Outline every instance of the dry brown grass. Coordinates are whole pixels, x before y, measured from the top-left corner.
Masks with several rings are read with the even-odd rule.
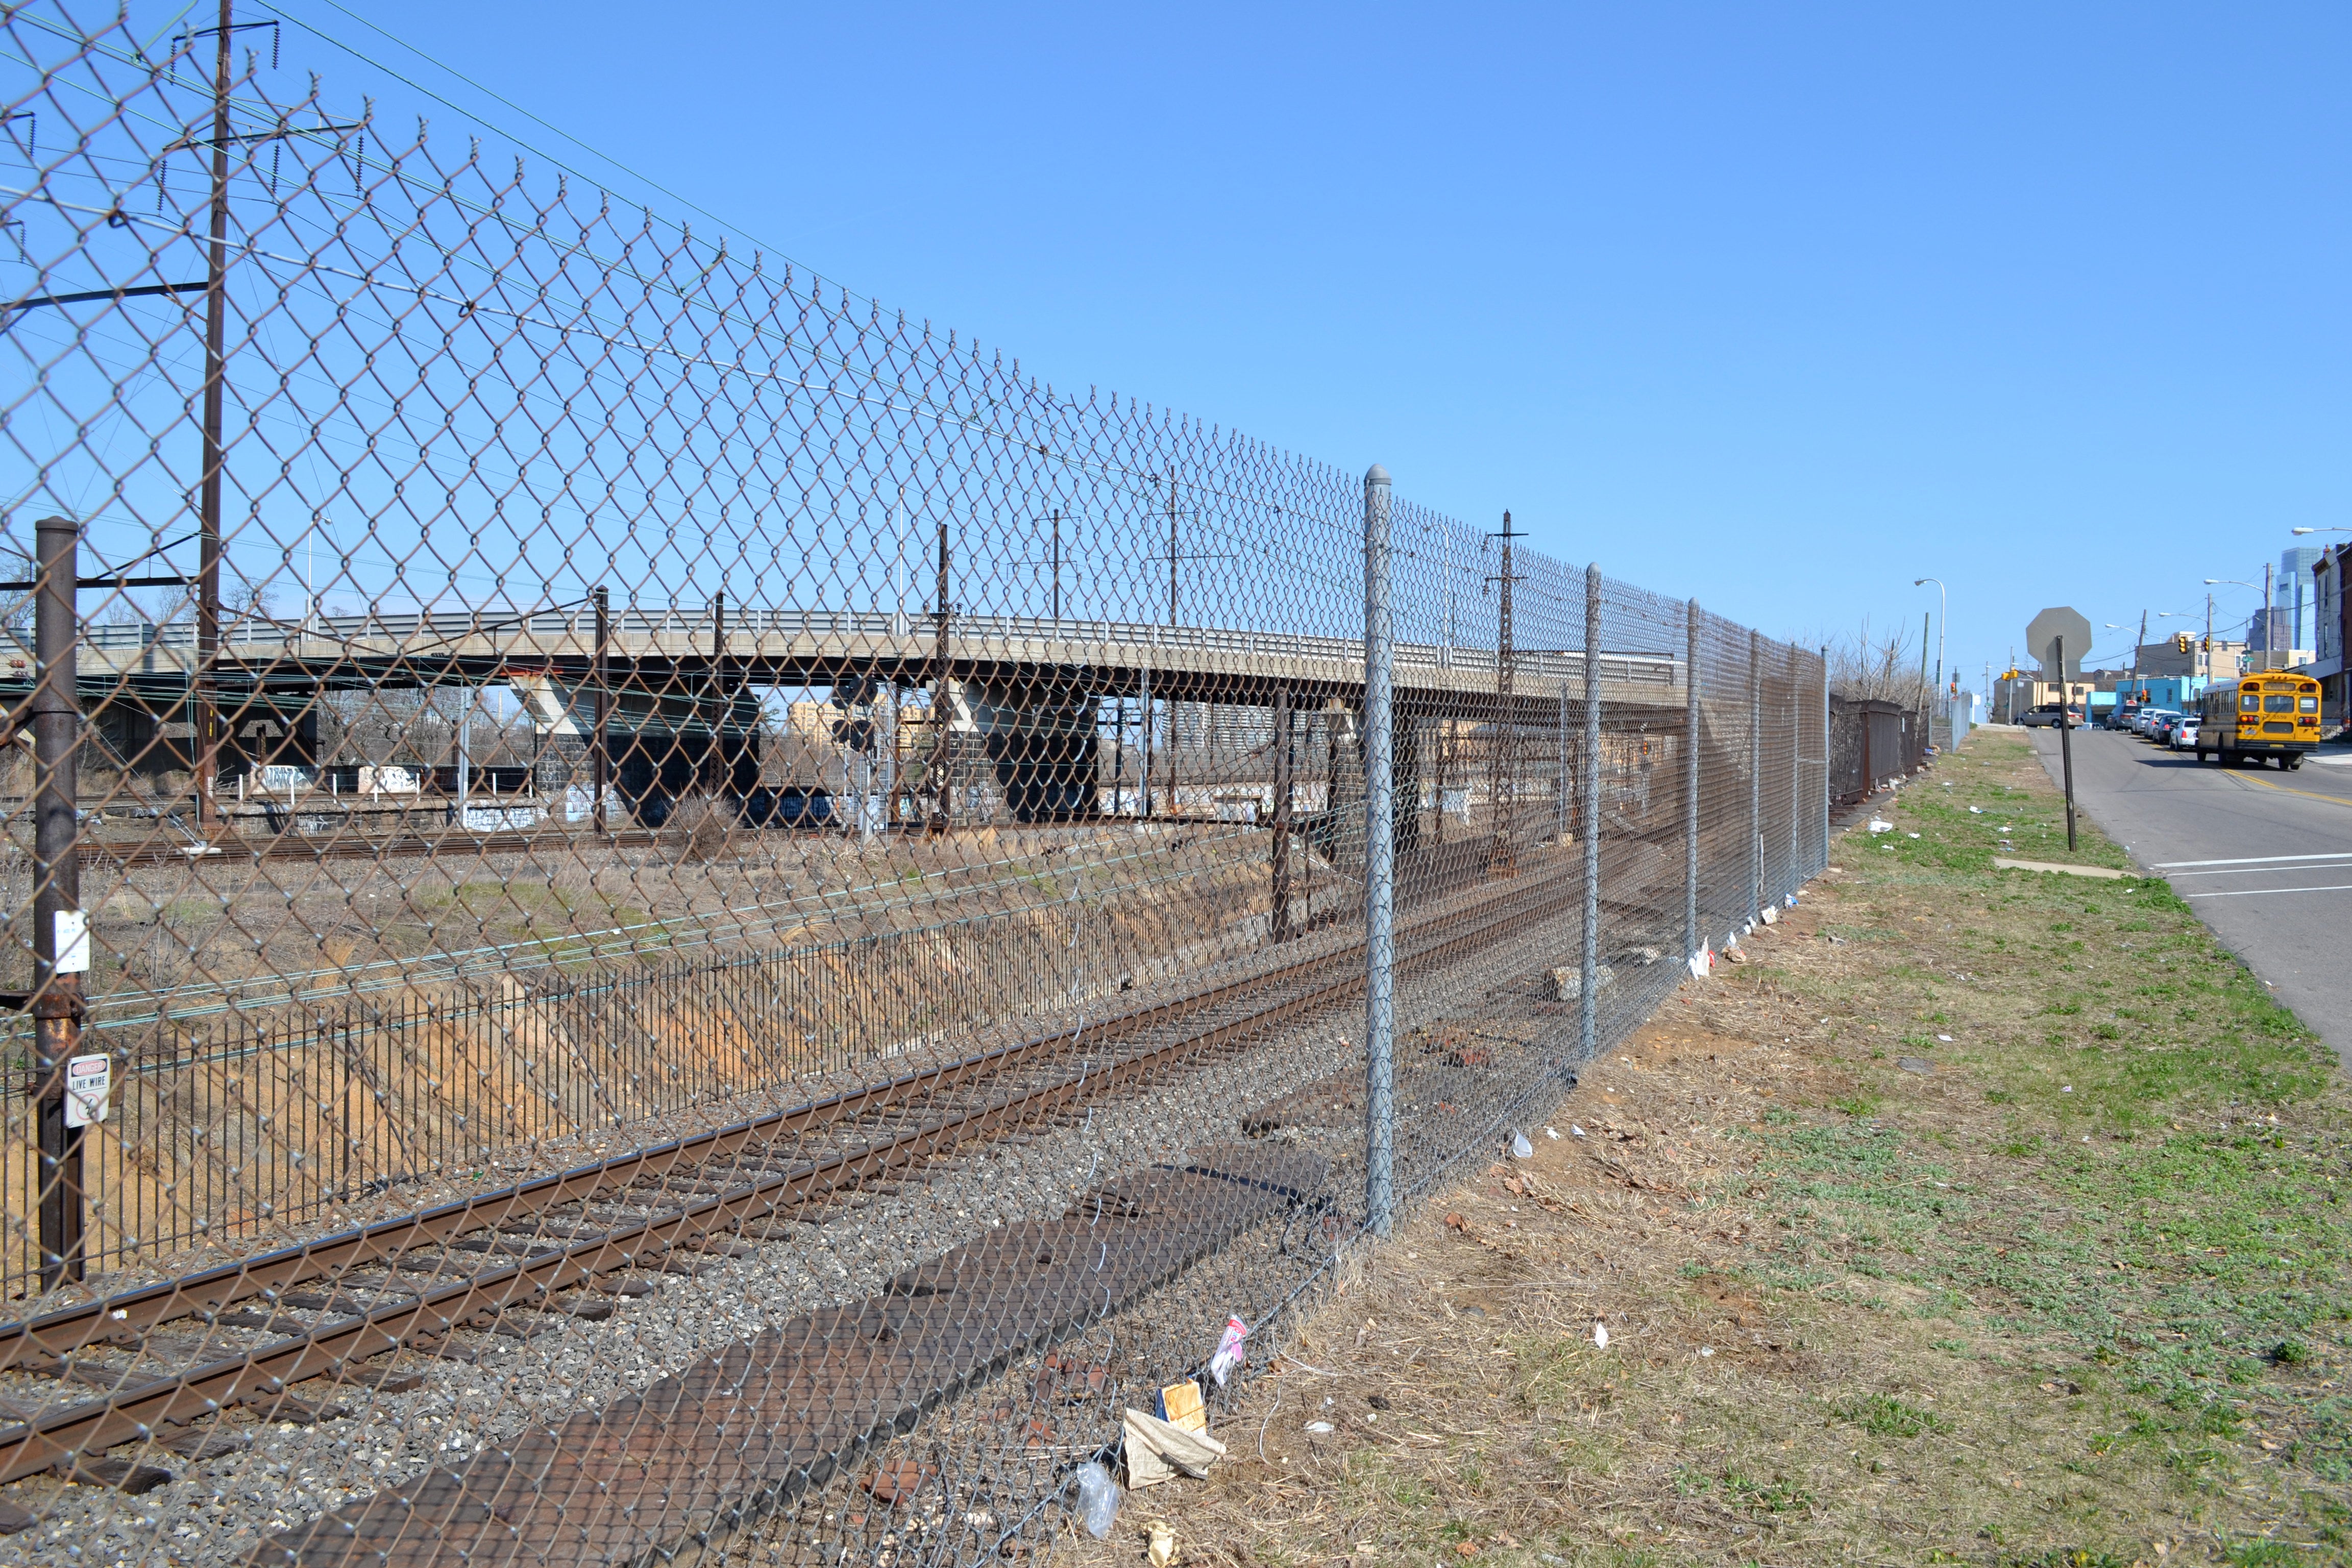
[[[1968,800],[2000,799],[2009,822],[2052,815],[2049,786],[2022,746],[2000,738],[1970,745],[1952,793],[1916,790],[1891,812],[1924,837],[1889,852],[1854,835],[1832,857],[1844,868],[1717,980],[1685,985],[1646,1027],[1591,1068],[1530,1162],[1499,1163],[1433,1202],[1291,1327],[1281,1354],[1218,1421],[1233,1456],[1210,1479],[1131,1496],[1110,1542],[1075,1542],[1079,1563],[1139,1563],[1148,1520],[1171,1521],[1188,1563],[1852,1563],[2100,1564],[2344,1561],[2352,1475],[2343,1459],[2347,1232],[2333,1201],[2352,1115],[2336,1075],[2160,886],[2000,877]],[[2195,1006],[2136,1009],[2158,951]]]

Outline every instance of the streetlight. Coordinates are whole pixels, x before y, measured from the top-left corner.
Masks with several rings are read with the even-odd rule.
[[[2290,531],[2293,535],[2305,536],[2322,531],[2352,532],[2352,527],[2332,526],[2317,527],[2293,527]]]
[[[1933,577],[1923,577],[1915,580],[1915,587],[1933,581],[1939,588],[1939,597],[1936,689],[1940,691],[1943,685],[1943,668],[1945,647],[1944,626],[1948,606],[1948,593],[1942,580]]]
[[[2212,596],[2209,592],[2205,609],[2206,635],[2202,648],[2202,660],[2205,668],[2200,668],[2198,660],[2192,660],[2191,679],[2210,679],[2210,644],[2212,615]],[[2158,618],[2195,618],[2195,612],[2157,612]]]

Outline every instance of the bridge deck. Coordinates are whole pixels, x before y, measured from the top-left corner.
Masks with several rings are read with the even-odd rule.
[[[1003,616],[956,616],[946,629],[946,659],[953,677],[1003,684],[1072,687],[1104,695],[1136,695],[1148,676],[1153,696],[1258,705],[1278,689],[1349,699],[1362,689],[1361,640],[1278,632]],[[224,626],[218,665],[222,674],[276,685],[386,686],[496,683],[518,674],[588,674],[598,652],[593,613],[576,608],[504,614],[478,611],[318,617],[301,623],[246,619]],[[722,659],[730,676],[753,683],[822,685],[865,676],[921,683],[937,674],[942,638],[936,620],[910,614],[694,608],[611,613],[604,650],[616,686],[689,691]],[[1394,665],[1398,699],[1407,706],[1478,710],[1497,689],[1496,649],[1398,644]],[[194,626],[176,623],[87,627],[79,655],[83,676],[141,678],[141,684],[184,679],[194,660]],[[1601,652],[1603,707],[1680,707],[1683,660],[1667,653]],[[1579,651],[1522,650],[1513,658],[1512,685],[1520,703],[1553,702],[1582,693],[1584,658]]]

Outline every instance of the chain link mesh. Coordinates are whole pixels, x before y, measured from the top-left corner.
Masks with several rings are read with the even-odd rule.
[[[965,1563],[1044,1551],[1081,1464],[1110,1453],[1123,1413],[1224,1398],[1212,1363],[1231,1322],[1261,1346],[1364,1230],[1364,489],[1337,469],[1120,396],[1047,386],[998,353],[580,187],[285,84],[257,29],[139,44],[121,21],[49,2],[13,7],[1,447],[17,585],[0,592],[10,750],[0,768],[8,1014],[0,1268],[0,1558],[207,1562],[640,1561],[697,1543],[744,1561]],[[1822,660],[1680,603],[1585,573],[1403,500],[1393,509],[1397,1193],[1408,1201],[1541,1121],[1577,1081],[1586,1002],[1603,1047],[1823,863],[1832,780]],[[1586,853],[1598,846],[1592,967],[1584,967]]]

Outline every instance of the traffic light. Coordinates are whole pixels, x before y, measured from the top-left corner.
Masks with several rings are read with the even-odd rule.
[[[2173,640],[2176,651],[2182,654],[2187,654],[2192,650],[2192,639],[2189,634],[2183,632],[2176,633]]]

